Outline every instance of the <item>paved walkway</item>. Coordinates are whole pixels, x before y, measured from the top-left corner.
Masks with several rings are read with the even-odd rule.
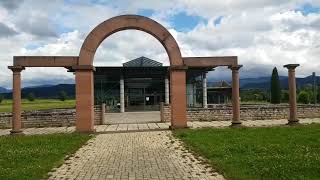
[[[102,179],[151,180],[161,180],[167,179],[171,180],[196,179],[200,179],[204,180],[211,179],[224,179],[223,177],[197,159],[192,154],[182,147],[181,143],[171,136],[171,131],[162,131],[156,132],[117,133],[97,135],[94,139],[90,140],[88,144],[77,151],[74,156],[69,159],[60,167],[49,173],[49,179],[89,179],[91,180]]]
[[[96,126],[96,132],[99,133],[125,132],[136,131],[153,131],[168,130],[171,123],[167,122],[165,123],[161,123],[129,124],[122,124],[104,125],[100,125]],[[48,128],[28,128],[23,130],[26,135],[37,134],[65,133],[70,133],[75,131],[75,127],[50,127]],[[227,127],[232,123],[229,121],[217,121],[205,122],[196,121],[192,122],[188,122],[188,128],[202,128],[207,127],[218,128]],[[284,119],[280,120],[265,120],[247,121],[243,121],[243,126],[254,127],[272,126],[285,125],[287,122],[287,120]],[[300,119],[300,123],[305,124],[316,123],[320,123],[320,118],[311,119],[305,118],[307,119]],[[0,135],[6,135],[10,134],[10,129],[0,129]]]
[[[133,124],[141,123],[160,122],[160,111],[147,111],[143,112],[133,112],[115,113],[105,113],[105,123],[103,124],[130,124],[135,123]]]

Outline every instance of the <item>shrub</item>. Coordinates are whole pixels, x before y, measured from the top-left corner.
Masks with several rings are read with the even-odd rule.
[[[283,90],[285,91],[282,91],[281,101],[285,103],[288,103],[289,101],[289,92],[287,90]]]
[[[0,102],[1,104],[4,99],[3,95],[0,95]]]
[[[35,99],[35,97],[33,93],[29,93],[27,97],[28,100],[30,101],[34,101]]]
[[[298,101],[299,103],[308,104],[310,103],[310,99],[309,94],[305,91],[301,91],[298,96]]]
[[[58,94],[58,99],[62,101],[65,101],[67,98],[67,93],[64,91],[60,91]]]

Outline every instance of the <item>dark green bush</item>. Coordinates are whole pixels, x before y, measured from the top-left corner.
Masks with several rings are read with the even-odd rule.
[[[305,91],[301,91],[298,96],[298,102],[304,104],[309,104],[310,102],[310,98],[309,94]]]
[[[30,101],[34,101],[35,99],[35,97],[33,93],[29,93],[27,97],[28,100]]]
[[[67,98],[67,93],[64,91],[60,91],[58,95],[58,99],[62,101],[65,101]]]

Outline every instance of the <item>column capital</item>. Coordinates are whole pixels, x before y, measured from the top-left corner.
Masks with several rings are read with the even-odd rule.
[[[235,69],[236,71],[243,67],[243,65],[232,65],[234,66],[229,66],[228,68],[234,71]]]
[[[19,73],[23,70],[25,70],[25,67],[19,66],[8,66],[8,69],[12,70],[14,72],[19,72]]]
[[[283,67],[289,69],[289,70],[293,70],[299,66],[301,65],[299,64],[286,64],[288,65],[284,65]]]
[[[75,65],[71,67],[73,68],[72,69],[76,71],[95,71],[95,67],[92,65]]]
[[[178,66],[170,65],[169,70],[172,71],[186,71],[188,68],[188,66]]]

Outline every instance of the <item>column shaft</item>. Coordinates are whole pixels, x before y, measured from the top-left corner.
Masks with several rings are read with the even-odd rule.
[[[120,82],[120,111],[121,113],[125,112],[125,108],[124,93],[125,95],[124,90],[124,81],[123,77],[121,77]]]
[[[165,79],[165,104],[168,105],[169,105],[170,101],[169,98],[170,100],[169,96],[170,98],[169,93],[170,95],[169,88],[169,80],[167,76]]]
[[[291,125],[297,124],[299,121],[297,117],[297,110],[296,85],[295,69],[300,65],[298,64],[290,64],[283,66],[288,69],[289,87],[289,104],[290,108],[289,115],[288,124]]]
[[[239,75],[239,69],[243,66],[233,66],[235,67],[231,67],[232,71],[232,105],[233,111],[232,126],[236,126],[241,125],[240,116],[240,96]]]
[[[171,70],[170,73],[170,78],[171,106],[171,128],[186,128],[187,126],[186,102],[186,74],[185,70]]]
[[[81,70],[76,70],[76,74],[75,78],[76,84],[76,131],[79,132],[94,132],[94,87],[93,70],[85,70],[79,69]]]
[[[22,133],[21,126],[21,71],[17,70],[18,71],[13,70],[13,106],[12,123],[12,127],[11,134],[17,134]]]
[[[206,73],[204,73],[203,76],[202,87],[203,85],[203,108],[208,108],[207,101],[207,80]]]

